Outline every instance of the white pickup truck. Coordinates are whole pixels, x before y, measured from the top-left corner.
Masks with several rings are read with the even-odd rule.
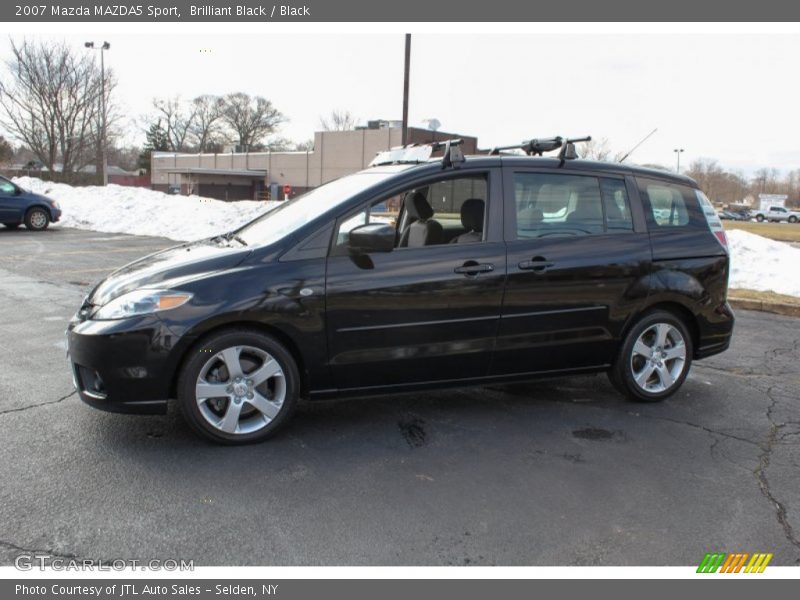
[[[797,223],[800,219],[800,212],[795,211],[779,206],[772,206],[768,208],[756,211],[754,215],[755,219],[759,222],[768,221],[772,222],[787,221],[790,223]]]

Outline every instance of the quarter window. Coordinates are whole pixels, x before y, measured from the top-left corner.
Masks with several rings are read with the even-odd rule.
[[[658,227],[684,226],[688,224],[690,219],[686,202],[680,189],[666,184],[648,182],[645,186],[645,191],[648,198],[653,220]]]

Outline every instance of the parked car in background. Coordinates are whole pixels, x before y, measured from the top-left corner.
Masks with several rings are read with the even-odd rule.
[[[718,212],[718,215],[721,220],[744,221],[750,220],[751,216],[747,213],[725,210]]]
[[[6,228],[15,229],[23,223],[28,230],[39,231],[46,229],[51,222],[57,222],[61,216],[61,209],[57,202],[43,195],[31,192],[0,176],[0,221]]]
[[[800,212],[795,211],[779,206],[773,206],[765,210],[760,210],[756,212],[755,217],[757,221],[762,222],[764,221],[777,222],[785,221],[791,223],[797,223],[800,219]]]

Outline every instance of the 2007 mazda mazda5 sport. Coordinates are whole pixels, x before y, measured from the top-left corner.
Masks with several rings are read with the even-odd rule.
[[[443,159],[422,160],[394,152],[373,167],[328,183],[284,204],[232,233],[167,249],[120,268],[94,288],[68,326],[68,350],[76,386],[83,401],[103,410],[131,413],[164,413],[168,399],[175,398],[192,429],[219,443],[244,443],[266,439],[288,420],[299,399],[394,392],[442,386],[479,385],[563,374],[606,371],[617,390],[637,401],[659,401],[677,392],[694,361],[723,351],[730,345],[734,318],[726,299],[729,264],[725,235],[709,201],[690,178],[625,165],[559,158],[499,155],[463,158],[449,146]]]

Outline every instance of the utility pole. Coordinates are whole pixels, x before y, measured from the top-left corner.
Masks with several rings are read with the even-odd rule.
[[[677,148],[673,150],[676,154],[677,159],[676,170],[677,174],[680,174],[680,157],[684,150],[683,148]]]
[[[107,145],[107,121],[106,98],[106,82],[104,66],[104,52],[110,49],[110,42],[104,41],[100,48],[96,47],[94,42],[85,42],[85,47],[91,49],[99,49],[101,58],[101,98],[100,96],[101,112],[100,151],[100,162],[102,185],[106,186],[108,182]]]
[[[408,142],[408,116],[409,94],[410,61],[411,43],[411,34],[405,34],[405,55],[404,78],[403,103],[402,130],[402,145],[405,146]]]

